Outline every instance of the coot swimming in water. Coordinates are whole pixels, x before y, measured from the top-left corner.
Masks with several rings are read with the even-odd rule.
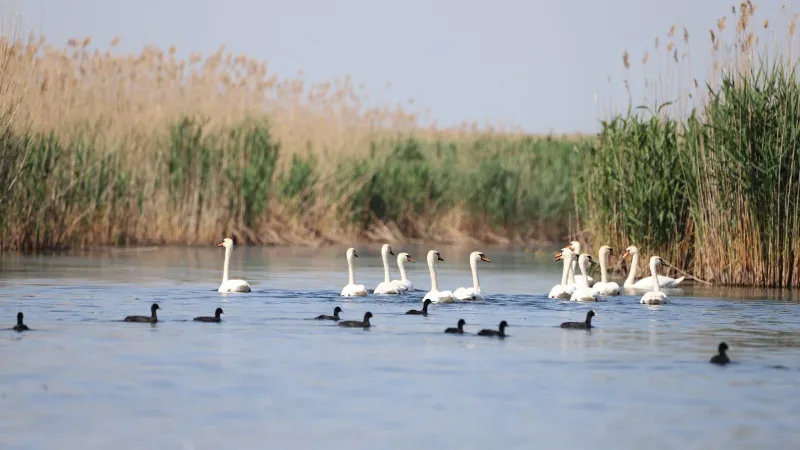
[[[26,331],[30,330],[28,326],[23,323],[23,314],[22,312],[18,312],[17,317],[17,325],[13,327],[13,330],[19,332]]]
[[[335,310],[334,311],[333,316],[327,315],[320,315],[316,317],[315,316],[315,320],[330,320],[339,321],[340,319],[339,315],[342,311],[342,309],[338,306],[333,309]]]
[[[484,329],[477,333],[477,335],[482,336],[487,336],[505,338],[505,329],[508,325],[504,319],[499,325],[499,331],[488,329]]]
[[[158,304],[154,303],[151,307],[151,317],[145,316],[129,316],[125,317],[124,322],[153,323],[159,322],[156,314],[156,310],[160,309]]]
[[[585,322],[565,322],[560,325],[561,328],[578,329],[584,329],[588,330],[588,329],[592,328],[591,321],[596,314],[594,310],[590,310],[586,316]]]
[[[466,323],[464,319],[459,319],[458,323],[457,324],[457,328],[453,328],[453,327],[448,328],[443,332],[447,333],[462,334],[464,333],[463,327]]]
[[[427,316],[428,314],[428,310],[427,312],[428,306],[432,303],[432,299],[425,299],[422,310],[413,310],[415,309],[410,310],[405,313],[407,315],[420,315]]]
[[[221,314],[224,314],[224,311],[220,308],[216,308],[214,317],[204,316],[197,317],[193,319],[194,321],[203,322],[221,322]]]
[[[726,353],[729,347],[725,342],[721,342],[718,347],[718,354],[713,356],[710,360],[710,364],[711,363],[719,365],[723,365],[727,364],[731,362],[729,358]]]
[[[370,318],[374,316],[369,311],[365,313],[363,321],[342,321],[338,323],[339,326],[348,327],[352,327],[369,328],[371,325],[369,321]]]

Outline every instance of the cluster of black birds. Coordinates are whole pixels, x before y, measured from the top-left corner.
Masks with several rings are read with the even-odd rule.
[[[374,315],[369,311],[365,313],[362,321],[349,320],[345,321],[340,320],[339,314],[343,312],[342,307],[336,306],[332,315],[319,315],[313,319],[318,320],[327,320],[336,321],[340,327],[361,328],[366,329],[371,327],[370,320]],[[161,307],[155,302],[151,307],[151,316],[140,316],[134,315],[125,317],[123,321],[128,322],[149,323],[154,324],[158,322],[157,311]],[[587,312],[585,322],[565,322],[560,325],[561,328],[570,329],[588,330],[592,328],[592,318],[597,315],[593,309]],[[718,347],[718,353],[710,359],[710,363],[724,365],[731,362],[727,354],[728,346],[725,342],[721,342]],[[503,340],[506,336],[505,329],[509,325],[504,319],[499,323],[499,330],[483,329],[476,334],[480,336],[497,337]],[[192,321],[219,323],[224,312],[221,308],[216,308],[214,316],[203,316],[195,317]],[[456,327],[449,327],[443,331],[449,334],[464,334],[464,326],[467,322],[463,319],[459,319]],[[404,314],[428,316],[428,306],[432,303],[430,299],[426,299],[421,310],[410,309]],[[16,332],[30,331],[29,327],[23,323],[23,312],[17,312],[17,325],[12,328]]]

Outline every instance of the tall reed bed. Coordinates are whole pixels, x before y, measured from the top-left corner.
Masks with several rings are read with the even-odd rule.
[[[502,242],[532,238],[561,238],[573,210],[570,183],[574,138],[533,138],[503,127],[480,129],[473,123],[457,129],[439,129],[421,113],[400,105],[365,108],[366,92],[348,79],[308,87],[299,79],[284,79],[268,72],[266,63],[220,51],[206,58],[196,54],[182,61],[174,49],[145,48],[141,53],[126,55],[109,51],[92,50],[91,39],[70,40],[66,48],[52,47],[42,37],[30,36],[26,41],[9,34],[0,43],[3,64],[0,70],[0,170],[0,249],[36,250],[98,244],[208,244],[230,235],[249,243],[311,243],[358,239],[430,239],[444,241],[472,240]]]
[[[640,108],[605,120],[599,138],[583,152],[586,183],[580,187],[583,226],[592,231],[588,240],[622,246],[637,244],[648,254],[660,254],[699,277],[730,285],[767,286],[800,286],[800,125],[800,82],[794,50],[797,15],[791,17],[785,32],[776,32],[784,41],[771,40],[763,44],[753,29],[755,5],[747,1],[732,9],[737,25],[733,33],[733,45],[725,42],[726,17],[721,18],[710,34],[714,65],[706,83],[682,83],[695,88],[680,92],[655,85],[659,92],[675,92],[655,111]],[[688,53],[680,57],[677,43],[668,43],[672,74],[687,74]],[[688,46],[689,36],[684,29],[684,44]],[[770,30],[769,23],[763,22],[763,29]],[[626,52],[623,64],[630,65]]]

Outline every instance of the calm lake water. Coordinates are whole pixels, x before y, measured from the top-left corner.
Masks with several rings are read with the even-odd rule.
[[[217,294],[224,251],[217,248],[161,248],[151,251],[104,250],[60,256],[0,256],[0,392],[0,449],[148,449],[319,449],[524,449],[717,449],[800,448],[800,303],[797,296],[775,291],[687,287],[669,292],[674,303],[659,308],[639,304],[640,295],[627,294],[590,305],[546,299],[548,291],[561,277],[549,247],[540,253],[482,247],[492,262],[480,264],[481,287],[488,298],[483,302],[432,305],[429,317],[403,315],[406,310],[418,307],[430,284],[423,248],[393,245],[395,252],[409,251],[418,263],[407,265],[410,278],[421,291],[405,295],[345,299],[338,295],[348,278],[343,248],[235,248],[232,258],[231,277],[248,279],[254,291],[248,294]],[[467,256],[472,249],[438,246],[444,259],[438,270],[443,290],[472,285]],[[355,279],[371,290],[383,278],[378,246],[360,246]],[[343,307],[343,318],[360,320],[367,309],[374,313],[371,330],[344,329],[331,322],[307,320],[319,314],[330,314],[336,305]],[[120,322],[127,314],[147,315],[152,302],[161,304],[157,326]],[[562,321],[582,321],[590,308],[598,312],[592,332],[557,328]],[[735,364],[720,368],[707,362],[723,339]],[[501,319],[509,321],[507,340],[474,336],[482,328],[496,328]],[[224,308],[223,324],[192,323],[193,316],[211,315],[217,306]],[[19,334],[9,330],[19,310],[33,331]],[[464,317],[469,335],[457,336],[441,333]],[[392,276],[399,277],[392,257]]]

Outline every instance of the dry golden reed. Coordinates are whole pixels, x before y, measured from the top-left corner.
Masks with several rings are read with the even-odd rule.
[[[150,46],[133,53],[118,52],[119,37],[104,48],[88,37],[70,39],[64,47],[50,44],[43,36],[6,33],[0,39],[0,103],[4,128],[0,202],[0,249],[33,249],[100,244],[208,244],[227,234],[251,243],[310,243],[370,238],[391,232],[394,237],[457,241],[533,235],[565,229],[569,218],[567,183],[534,188],[535,177],[571,170],[567,149],[584,138],[579,135],[535,138],[506,123],[464,123],[461,127],[440,128],[427,111],[408,104],[370,106],[366,88],[348,77],[310,85],[301,77],[280,77],[263,61],[227,51],[223,45],[211,55],[192,54],[182,59],[173,45],[166,50]],[[395,204],[390,191],[409,188],[413,208]],[[542,155],[559,169],[533,163]],[[479,197],[480,190],[496,192],[488,201]],[[392,162],[391,158],[406,158],[407,164]],[[476,177],[480,183],[466,183]]]

